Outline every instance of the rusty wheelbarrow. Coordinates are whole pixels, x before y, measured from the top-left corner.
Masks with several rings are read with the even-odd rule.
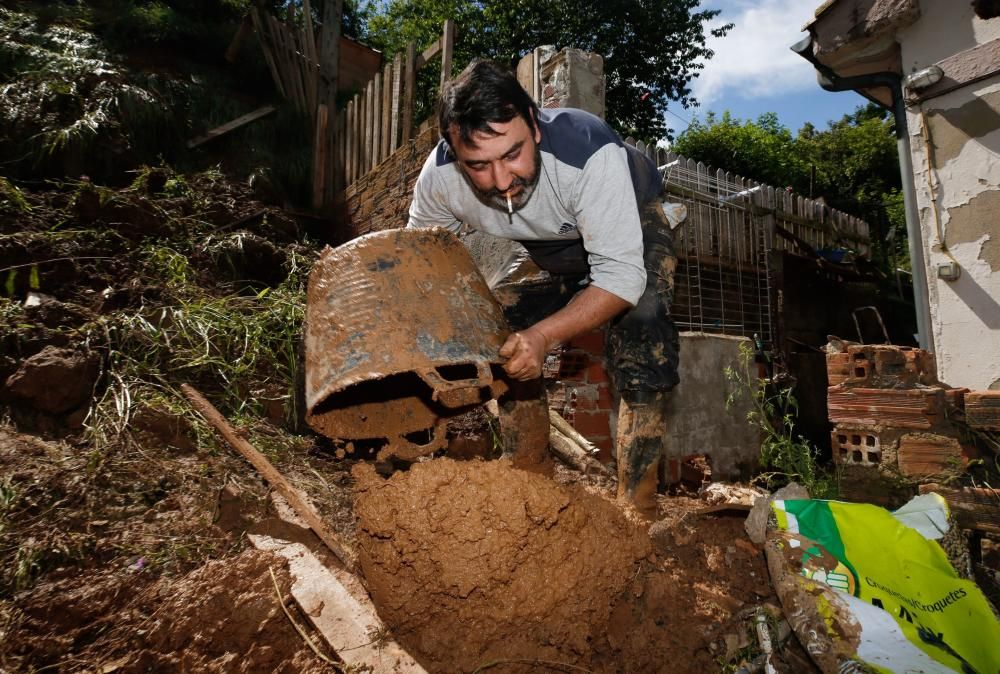
[[[334,249],[326,248],[309,276],[305,332],[306,374],[306,421],[315,431],[336,440],[378,447],[378,460],[398,459],[409,461],[446,447],[446,420],[507,391],[498,351],[510,332],[500,308],[467,250],[454,235],[443,229],[398,229],[368,234]]]

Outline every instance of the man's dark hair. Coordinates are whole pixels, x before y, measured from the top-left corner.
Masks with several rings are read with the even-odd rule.
[[[438,107],[439,130],[442,138],[452,144],[449,133],[453,123],[457,128],[462,142],[469,143],[474,132],[496,135],[490,127],[489,123],[507,123],[516,116],[522,117],[530,129],[534,129],[533,115],[537,115],[537,106],[528,94],[521,86],[512,72],[489,60],[475,59],[457,76],[445,84]]]

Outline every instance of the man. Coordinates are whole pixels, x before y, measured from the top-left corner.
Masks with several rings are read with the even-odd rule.
[[[518,383],[502,404],[501,426],[507,449],[514,449],[515,465],[543,465],[547,458],[548,418],[541,375],[545,354],[559,344],[610,322],[606,351],[612,380],[623,401],[618,431],[619,492],[648,500],[655,491],[663,425],[663,394],[677,383],[678,334],[668,315],[674,257],[669,227],[657,200],[662,181],[652,161],[624,144],[601,118],[573,108],[540,111],[512,74],[491,61],[477,60],[444,87],[438,111],[441,141],[426,161],[415,186],[408,227],[443,226],[459,234],[466,227],[520,242],[542,272],[495,290],[514,331],[500,350],[506,373]]]

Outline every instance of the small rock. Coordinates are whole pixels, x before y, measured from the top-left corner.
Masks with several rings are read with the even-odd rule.
[[[48,346],[39,353],[23,361],[17,371],[6,379],[6,386],[13,397],[21,402],[32,405],[37,411],[49,414],[61,414],[80,408],[89,400],[99,373],[100,360],[97,354],[52,346]]]

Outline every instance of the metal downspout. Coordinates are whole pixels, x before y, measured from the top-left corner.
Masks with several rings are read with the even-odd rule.
[[[905,104],[900,75],[893,72],[883,72],[842,78],[816,59],[812,47],[812,35],[790,47],[798,54],[813,64],[817,71],[818,82],[824,90],[835,92],[883,86],[890,89],[892,98],[892,110],[895,122],[905,217],[912,274],[917,327],[917,340],[920,348],[934,352],[933,333],[931,326],[927,276],[919,217],[916,204],[915,189]]]

